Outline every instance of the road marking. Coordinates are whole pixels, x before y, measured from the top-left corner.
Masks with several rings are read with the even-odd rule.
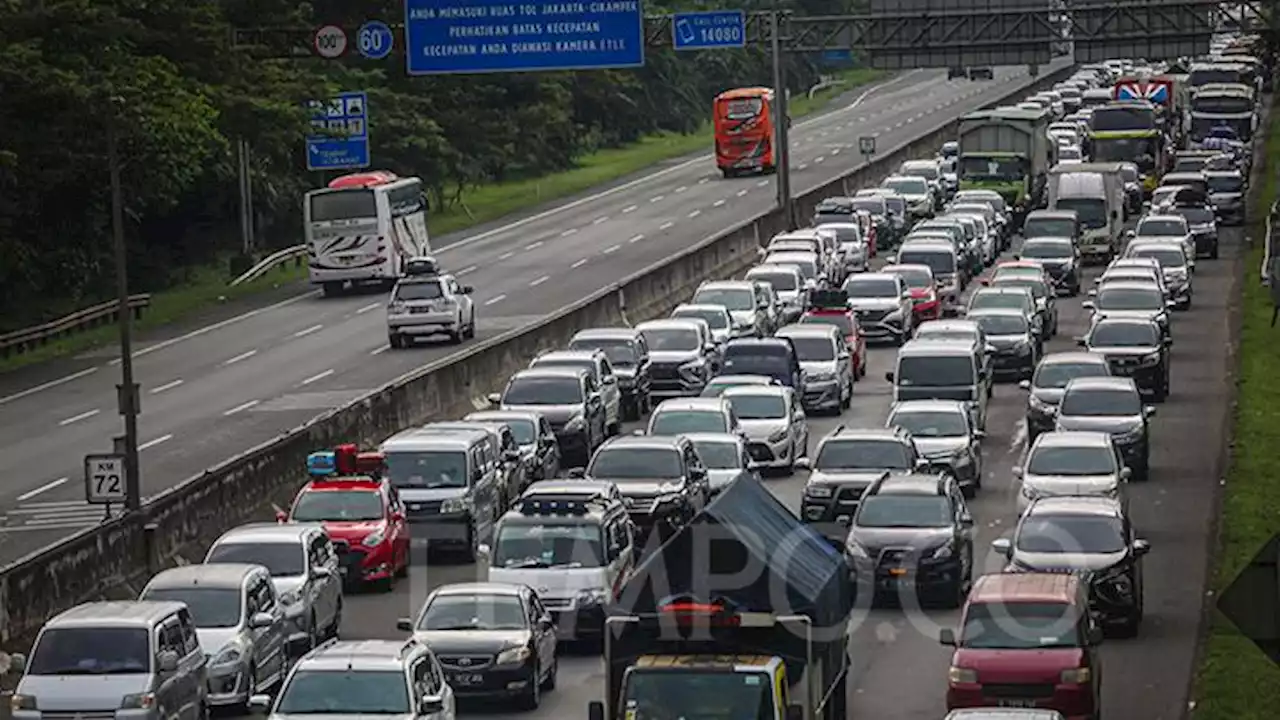
[[[620,245],[614,245],[603,250],[603,254],[608,255],[613,253],[620,249]]]
[[[173,434],[167,434],[146,442],[138,446],[137,450],[140,452],[159,445],[173,438]]]
[[[97,367],[92,367],[66,376],[61,378],[38,385],[2,398],[0,398],[0,405],[23,398],[41,391],[53,388],[58,386],[95,373],[99,368]]]
[[[668,221],[659,226],[659,231],[664,231],[669,229],[674,226],[675,223],[671,221]]]
[[[458,271],[454,275],[459,277],[470,273],[475,271],[478,267],[473,265]]]
[[[712,206],[713,207],[720,207],[725,205],[727,201],[725,199],[722,199],[715,201]]]
[[[490,299],[484,303],[486,306],[490,306],[496,304],[500,302],[506,298],[506,294],[501,294]]]
[[[323,328],[323,324],[317,324],[294,333],[293,337],[300,338],[315,332]]]
[[[834,148],[831,152],[832,156],[841,154],[841,148]]]
[[[384,345],[370,352],[370,355],[373,356],[379,355],[386,351],[390,349],[390,345]]]
[[[757,188],[758,187],[765,187],[769,185],[769,180],[761,180],[756,183]]]
[[[700,210],[694,210],[688,214],[688,218],[693,219],[691,218],[695,218],[700,215],[702,211]]]
[[[630,244],[634,244],[641,241],[646,237],[642,234],[637,234],[629,239],[628,242]]]
[[[252,357],[258,353],[257,349],[252,349],[224,361],[223,365],[231,365]]]
[[[635,205],[630,205],[623,209],[621,213],[626,214],[635,211],[638,207]]]
[[[595,225],[601,224],[608,221],[610,219],[609,216],[602,216],[593,220],[592,224]]]
[[[587,259],[584,258],[577,261],[571,265],[571,269],[575,269],[581,267],[587,263]]]
[[[566,230],[561,233],[561,237],[567,237],[573,235],[579,231],[575,228],[571,228]]]
[[[300,384],[303,386],[308,385],[328,377],[335,373],[335,369],[329,369],[303,380]]]
[[[655,203],[659,202],[664,199],[665,195],[659,195],[650,199],[649,203]]]
[[[99,409],[94,409],[79,414],[63,420],[59,422],[59,426],[66,426],[98,415],[102,411]]]
[[[158,394],[177,387],[185,382],[181,379],[175,379],[175,380],[157,387],[150,390],[150,394]]]
[[[708,182],[710,178],[704,177],[700,179],[699,178],[698,184],[704,184]]]
[[[535,280],[530,283],[530,287],[535,287],[544,283],[549,280],[549,276],[545,276],[545,275]]]
[[[498,257],[500,261],[509,259],[514,256],[514,252],[507,252]]]
[[[904,122],[907,124],[914,122],[916,118],[912,117],[908,117]]]
[[[536,241],[524,247],[524,251],[530,251],[535,250],[543,245],[543,241]]]
[[[377,302],[362,307],[356,310],[354,314],[360,315],[378,308],[383,306],[381,302]]]
[[[674,192],[678,194],[684,192],[688,189],[687,186],[680,186],[676,188]]]
[[[223,416],[231,416],[252,408],[260,404],[260,400],[252,400],[222,412]]]
[[[820,156],[814,159],[815,164],[819,164],[824,162],[825,160],[825,156]]]
[[[69,477],[61,477],[37,488],[16,497],[18,502],[23,502],[31,498],[60,486],[69,481]]]
[[[736,197],[743,197],[749,192],[748,189],[742,189],[736,193]]]
[[[802,171],[808,168],[808,164],[801,164],[797,166],[797,170]]]

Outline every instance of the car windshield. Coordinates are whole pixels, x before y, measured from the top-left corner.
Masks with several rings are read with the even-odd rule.
[[[623,481],[630,480],[675,479],[683,476],[683,469],[678,450],[672,448],[605,447],[596,452],[585,474],[593,478]],[[654,432],[650,434],[658,435],[671,434],[660,432]]]
[[[803,325],[825,325],[835,327],[839,330],[842,336],[847,337],[853,334],[853,321],[849,314],[841,312],[842,313],[807,313],[800,319],[799,323]]]
[[[231,628],[238,627],[242,618],[242,594],[239,588],[200,587],[192,585],[180,587],[154,588],[147,590],[139,599],[147,601],[166,601],[181,602],[186,604],[194,625],[198,628]]]
[[[887,495],[880,494],[865,498],[861,503],[854,522],[858,527],[873,528],[942,528],[951,526],[953,522],[953,513],[947,498],[937,495]]]
[[[1083,447],[1066,447],[1047,446],[1037,448],[1032,452],[1027,465],[1027,473],[1035,475],[1080,476],[1109,475],[1116,471],[1116,459],[1113,450],[1108,447],[1091,446]]]
[[[1048,291],[1044,282],[1040,279],[1017,274],[1006,274],[997,276],[992,284],[996,286],[1015,287],[1024,287],[1031,291],[1034,298],[1038,299],[1047,297]]]
[[[997,212],[1003,212],[1006,206],[1002,197],[996,193],[992,192],[982,192],[959,192],[955,197],[955,203],[981,203],[990,206]]]
[[[1107,554],[1123,552],[1127,546],[1121,521],[1115,517],[1104,515],[1036,513],[1026,518],[1019,527],[1016,533],[1015,547],[1020,551],[1032,553],[1090,554]]]
[[[397,670],[299,670],[292,675],[273,711],[275,715],[366,715],[381,714],[405,716],[413,714],[404,672]]]
[[[415,282],[402,282],[396,286],[395,299],[399,301],[419,301],[441,299],[444,295],[441,284],[436,281],[419,281]]]
[[[970,316],[988,336],[1017,335],[1023,335],[1029,332],[1030,328],[1027,318],[1023,315],[1005,314],[987,314],[977,313]]]
[[[968,424],[963,413],[948,411],[924,410],[902,410],[892,414],[889,419],[889,425],[899,427],[909,432],[913,437],[924,438],[957,437],[968,435]]]
[[[1023,244],[1021,251],[1022,257],[1033,259],[1070,259],[1073,253],[1071,243],[1066,242],[1028,241]]]
[[[245,542],[222,542],[212,547],[204,564],[224,563],[245,564],[255,564],[265,566],[272,577],[294,577],[302,575],[306,572],[306,559],[304,549],[301,542]]]
[[[1065,416],[1137,416],[1141,411],[1141,398],[1134,390],[1108,389],[1093,388],[1068,390],[1061,403],[1061,414]]]
[[[864,210],[876,215],[883,215],[887,214],[887,208],[884,200],[880,198],[862,197],[853,200],[853,208],[856,210]]]
[[[771,680],[768,676],[757,673],[725,672],[682,668],[679,672],[653,671],[632,671],[626,675],[623,689],[627,720],[672,720],[676,718],[740,720],[772,720],[776,718]]]
[[[658,352],[696,352],[702,345],[700,334],[695,330],[690,328],[649,328],[641,331],[651,350]]]
[[[900,263],[918,264],[928,266],[935,275],[949,275],[956,272],[956,261],[955,256],[952,252],[935,250],[931,251],[903,249],[899,253],[897,259]]]
[[[1198,156],[1196,157],[1178,158],[1175,164],[1173,172],[1198,172],[1203,169],[1208,159],[1207,157]]]
[[[710,469],[743,469],[744,465],[742,451],[736,443],[725,441],[695,441],[694,445],[700,458],[705,466]]]
[[[814,465],[817,471],[836,472],[854,470],[877,470],[881,469],[902,470],[913,469],[908,448],[901,442],[890,440],[836,440],[823,442]]]
[[[1131,248],[1128,257],[1137,258],[1151,258],[1156,260],[1162,268],[1181,268],[1185,266],[1186,262],[1185,254],[1179,248],[1160,246],[1161,245],[1147,246],[1138,245]]]
[[[648,430],[648,434],[665,436],[704,432],[729,432],[728,420],[724,413],[717,410],[661,410],[653,415]]]
[[[1159,345],[1160,340],[1159,330],[1155,325],[1147,323],[1103,322],[1094,326],[1088,338],[1088,346],[1102,348],[1144,347]]]
[[[892,190],[903,195],[922,195],[928,193],[928,187],[927,183],[924,179],[916,177],[899,177],[885,180],[881,185],[881,187]]]
[[[836,355],[836,343],[829,337],[807,337],[792,335],[791,339],[799,360],[818,362],[835,360]]]
[[[891,196],[882,196],[891,214],[901,216],[906,214],[906,201],[904,197],[896,195]]]
[[[510,428],[513,438],[518,445],[525,446],[534,444],[537,438],[537,424],[534,420],[519,418],[503,418],[498,421],[506,425]]]
[[[988,308],[1003,309],[1028,309],[1032,306],[1027,296],[1021,293],[978,290],[971,296],[969,310],[979,310]]]
[[[770,384],[767,382],[760,382],[727,376],[729,377],[714,378],[708,382],[700,396],[713,398],[722,396],[724,392],[733,387],[752,385]]]
[[[919,165],[904,165],[900,171],[900,175],[919,177],[928,180],[936,179],[940,176],[937,166],[930,164],[921,164]]]
[[[1152,219],[1140,222],[1137,227],[1136,232],[1137,236],[1180,236],[1186,233],[1182,222],[1164,219]]]
[[[437,595],[429,602],[418,622],[418,629],[428,631],[508,630],[523,630],[527,628],[526,612],[519,598],[513,594],[451,594]]]
[[[463,451],[393,451],[385,453],[387,476],[395,487],[421,489],[464,488],[468,487],[467,458]]]
[[[853,277],[844,283],[843,289],[850,298],[896,298],[899,294],[897,283],[892,280],[886,279],[863,278]]]
[[[921,269],[903,268],[893,270],[893,272],[903,279],[905,283],[909,288],[916,289],[932,288],[934,284],[933,276],[929,271]]]
[[[598,349],[604,352],[612,365],[619,367],[635,367],[637,358],[635,347],[631,341],[623,340],[596,339],[578,339],[571,342],[568,347],[569,350],[593,350]]]
[[[1207,181],[1209,190],[1213,193],[1239,193],[1243,191],[1244,184],[1242,176],[1236,175],[1215,175],[1208,177]]]
[[[770,343],[760,346],[749,341],[743,344],[729,343],[724,354],[723,368],[730,374],[750,374],[770,376],[786,375],[790,373],[792,360],[791,351]]]
[[[1160,310],[1164,308],[1165,301],[1162,293],[1158,289],[1120,288],[1109,288],[1105,285],[1098,292],[1095,302],[1098,309],[1103,310]]]
[[[735,415],[742,420],[780,419],[787,417],[787,403],[781,396],[769,394],[757,394],[747,393],[738,395],[731,395],[730,399]]]
[[[976,369],[972,358],[967,356],[953,355],[939,355],[937,356],[909,356],[900,358],[895,380],[897,384],[904,387],[934,387],[969,386],[975,383]]]
[[[583,402],[583,388],[577,377],[570,376],[560,377],[533,377],[517,377],[509,383],[501,399],[502,403],[508,405],[575,405]]]
[[[1193,225],[1212,224],[1215,220],[1215,216],[1212,210],[1201,208],[1184,207],[1175,209],[1175,212],[1185,218],[1189,224]]]
[[[1079,377],[1102,377],[1110,375],[1109,369],[1104,362],[1041,362],[1036,371],[1032,383],[1034,387],[1045,389],[1063,389],[1071,379]]]
[[[151,646],[148,630],[136,628],[83,627],[50,628],[41,633],[25,672],[29,675],[42,676],[71,675],[119,675],[148,673],[151,668]]]
[[[773,287],[775,291],[782,292],[795,291],[799,289],[799,280],[794,274],[779,271],[767,272],[752,272],[748,277],[748,279],[767,283]]]
[[[1024,650],[1080,647],[1079,617],[1069,605],[1059,603],[1001,602],[973,602],[967,608],[959,644],[962,648]]]
[[[498,528],[492,552],[492,566],[506,568],[597,568],[604,564],[601,526],[588,522],[559,522],[550,524],[504,521]]]
[[[917,329],[915,337],[919,339],[942,340],[957,340],[967,342],[978,342],[978,331],[974,330],[944,326],[936,323],[928,323]]]
[[[755,309],[755,299],[754,294],[751,290],[743,289],[720,289],[708,288],[697,291],[692,300],[693,304],[700,304],[719,305],[729,310],[746,311]]]
[[[811,255],[800,255],[792,253],[785,253],[777,255],[770,255],[765,258],[765,263],[770,264],[783,265],[793,267],[806,279],[815,279],[817,274],[817,267]]]
[[[727,315],[723,310],[707,309],[699,309],[681,308],[676,310],[672,314],[672,318],[683,318],[700,319],[705,320],[710,328],[714,330],[729,328],[729,320]]]
[[[290,519],[300,522],[321,522],[325,521],[346,522],[375,521],[382,519],[384,515],[381,494],[374,490],[308,490],[300,495],[293,508]]]
[[[1014,157],[993,157],[968,156],[960,158],[958,169],[960,177],[967,180],[1001,182],[1021,181],[1026,173],[1027,160]]]

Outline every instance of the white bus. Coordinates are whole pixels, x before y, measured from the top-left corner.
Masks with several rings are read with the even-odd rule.
[[[304,221],[311,283],[320,285],[327,297],[336,294],[347,284],[380,284],[389,288],[401,274],[404,262],[410,258],[431,254],[426,218],[427,202],[420,178],[400,178],[392,173],[379,171],[342,176],[329,183],[328,187],[308,192],[304,204]]]

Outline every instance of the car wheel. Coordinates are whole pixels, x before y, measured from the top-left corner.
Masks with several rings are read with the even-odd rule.
[[[464,548],[461,552],[461,556],[463,560],[470,563],[474,563],[476,558],[478,547],[478,538],[474,526],[469,525],[467,532],[466,544]]]
[[[850,408],[852,404],[853,391],[852,380],[849,385],[846,386],[846,390],[840,403],[840,407],[842,410],[846,410]]]
[[[391,348],[396,349],[403,349],[406,345],[406,340],[403,335],[393,334],[388,336],[388,341]]]
[[[795,474],[795,465],[797,457],[797,452],[798,450],[793,441],[788,454],[789,460],[786,469],[786,475],[790,476]]]
[[[540,671],[536,667],[526,693],[521,697],[520,704],[523,710],[530,711],[536,710],[540,706],[541,696],[541,684],[538,679],[540,675]]]
[[[550,691],[555,689],[557,683],[558,665],[558,657],[554,657],[552,661],[552,665],[542,685],[542,690],[546,691]]]

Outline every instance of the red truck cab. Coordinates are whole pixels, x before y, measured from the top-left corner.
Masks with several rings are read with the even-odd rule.
[[[809,306],[800,319],[798,324],[823,324],[837,327],[845,338],[850,354],[854,380],[860,379],[866,375],[866,341],[861,332],[856,313],[849,307],[847,293],[842,290],[812,290],[809,299]]]
[[[983,707],[1041,708],[1056,710],[1069,720],[1098,720],[1101,709],[1101,670],[1097,650],[1103,633],[1090,617],[1087,588],[1078,576],[1065,574],[1011,573],[982,576],[975,582],[963,611],[959,634],[948,628],[940,631],[940,642],[955,648],[949,669],[948,710]]]

